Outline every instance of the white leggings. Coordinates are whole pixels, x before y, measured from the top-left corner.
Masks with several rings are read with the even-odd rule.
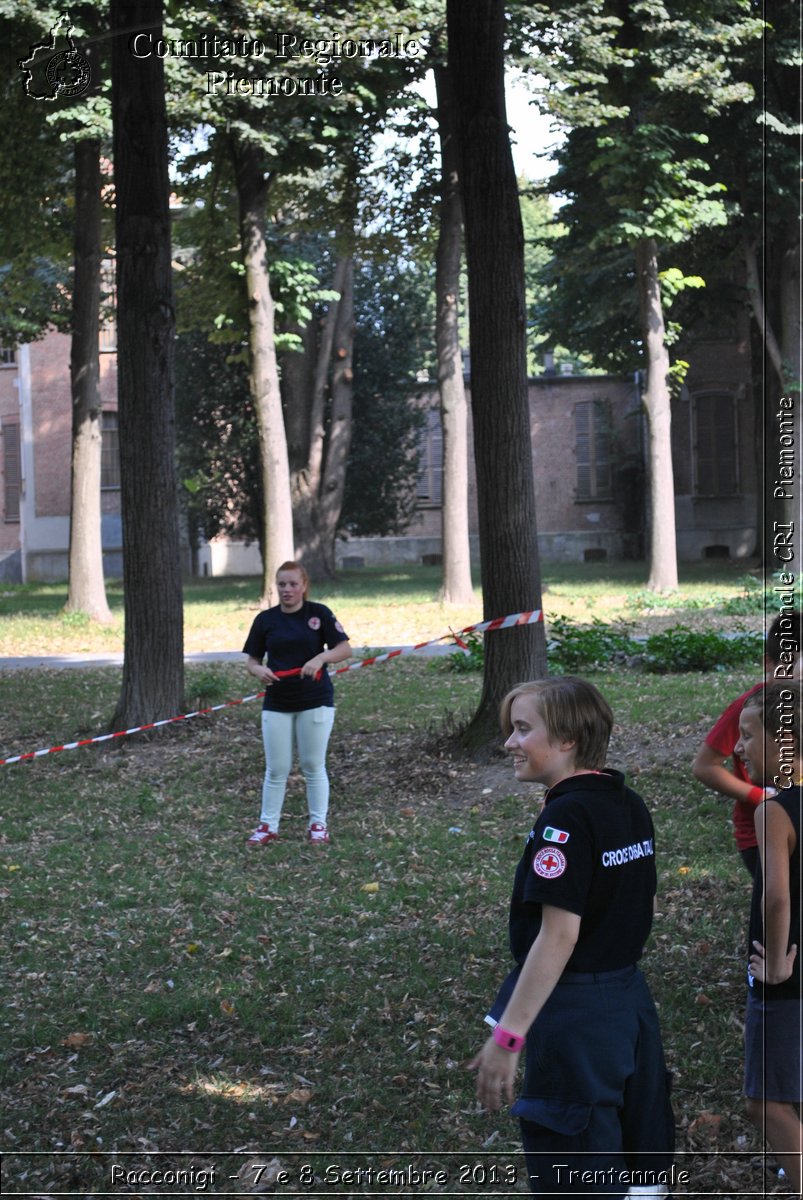
[[[326,770],[326,752],[335,714],[334,706],[322,706],[313,709],[297,712],[262,711],[262,731],[266,765],[262,794],[261,823],[267,823],[272,831],[278,831],[288,776],[292,767],[294,738],[297,746],[300,764],[305,781],[310,824],[319,823],[326,825],[329,799],[329,782]]]

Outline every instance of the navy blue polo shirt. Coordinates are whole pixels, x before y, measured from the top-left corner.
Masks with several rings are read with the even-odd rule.
[[[345,630],[326,606],[312,601],[305,601],[297,612],[285,613],[278,605],[259,613],[254,621],[243,649],[247,655],[267,664],[275,672],[298,668],[324,650],[348,640]],[[297,712],[324,706],[332,707],[334,703],[333,684],[325,667],[318,680],[299,676],[292,676],[266,687],[262,708],[269,711]]]
[[[567,971],[592,972],[615,970],[638,962],[651,928],[656,882],[653,821],[640,795],[625,786],[622,773],[607,771],[570,776],[549,790],[544,809],[531,832],[515,876],[509,924],[511,950],[517,962],[523,963],[540,929],[542,905],[548,904],[581,916],[578,941],[566,967]]]

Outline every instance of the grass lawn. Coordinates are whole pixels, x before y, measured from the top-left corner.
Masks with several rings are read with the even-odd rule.
[[[744,566],[697,564],[682,564],[680,592],[660,598],[643,590],[647,572],[644,563],[615,563],[607,564],[544,564],[544,609],[547,617],[566,616],[581,620],[627,621],[643,632],[671,624],[705,619],[708,625],[737,624],[756,627],[756,617],[723,616],[721,605],[744,595],[747,577]],[[401,567],[342,571],[336,583],[315,588],[312,594],[334,609],[357,646],[413,644],[474,623],[482,618],[481,595],[477,586],[475,604],[445,607],[437,598],[441,575],[439,567]],[[95,625],[79,615],[63,613],[67,593],[65,584],[1,585],[0,590],[0,657],[70,653],[107,653],[123,649],[123,597],[120,582],[110,581],[106,589],[114,620],[107,628]],[[259,605],[259,580],[253,577],[228,577],[185,581],[185,651],[240,650]]]
[[[330,752],[333,844],[325,850],[306,847],[302,780],[292,776],[279,846],[247,851],[244,839],[255,824],[262,767],[258,704],[236,707],[152,737],[67,752],[1,768],[0,893],[4,903],[2,1184],[5,1192],[41,1195],[196,1194],[200,1172],[214,1170],[213,1193],[271,1191],[281,1194],[497,1194],[525,1192],[515,1124],[507,1115],[480,1112],[465,1062],[484,1040],[483,1014],[507,968],[506,915],[512,873],[538,805],[539,789],[521,790],[505,764],[476,767],[453,758],[436,738],[446,719],[467,717],[479,697],[479,676],[450,671],[446,662],[404,659],[342,676],[337,683],[338,714]],[[692,1176],[676,1195],[765,1194],[760,1140],[744,1118],[740,1096],[745,923],[750,888],[729,828],[729,805],[690,779],[693,749],[725,704],[754,681],[753,671],[653,677],[629,670],[594,675],[618,716],[610,762],[624,767],[655,813],[660,871],[659,911],[644,966],[659,1005],[673,1075],[681,1167]],[[0,672],[0,757],[99,732],[118,697],[119,670]],[[458,619],[440,609],[421,573],[397,573],[374,595],[366,583],[325,594],[348,629],[356,617],[377,622],[354,644],[383,645],[425,637],[480,618],[477,609]],[[209,611],[208,648],[238,648],[256,600],[253,581],[216,581],[188,590],[188,621],[201,637],[203,605]],[[68,642],[57,589],[10,589],[0,627],[16,620],[38,655],[37,622]],[[247,678],[236,665],[189,668],[188,697],[210,703],[245,695]],[[195,1171],[184,1187],[152,1188],[135,1175],[111,1177],[113,1169]],[[372,1188],[347,1173],[366,1166],[408,1172],[406,1185]],[[718,577],[701,595],[740,585]],[[72,649],[98,635],[73,628]],[[784,1192],[770,1174],[765,1189]]]

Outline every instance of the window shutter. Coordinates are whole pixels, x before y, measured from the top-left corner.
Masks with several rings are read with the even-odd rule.
[[[430,448],[431,494],[432,503],[442,504],[443,456],[443,434],[439,412],[432,410],[430,415],[431,419]]]
[[[594,497],[599,498],[610,498],[613,490],[612,481],[610,411],[608,403],[603,400],[596,400],[593,407],[594,415],[594,472],[595,476]]]
[[[21,476],[21,461],[19,424],[3,424],[4,509],[4,522],[19,522],[20,518]]]
[[[120,487],[119,440],[118,414],[114,411],[104,411],[102,415],[101,434],[101,489],[112,489]]]
[[[695,493],[700,496],[723,496],[734,495],[738,489],[738,471],[735,404],[732,396],[726,393],[713,393],[694,397],[695,467]]]
[[[577,477],[576,482],[576,493],[578,499],[588,499],[592,497],[591,451],[591,403],[582,401],[575,406],[575,446]]]
[[[610,407],[607,400],[598,398],[591,401],[581,402],[575,405],[576,499],[583,500],[611,498],[613,491],[613,473],[611,457],[611,432]]]
[[[443,449],[443,437],[439,409],[432,408],[427,411],[427,423],[420,436],[419,449],[419,468],[416,493],[418,500],[434,505],[439,505],[442,501]]]

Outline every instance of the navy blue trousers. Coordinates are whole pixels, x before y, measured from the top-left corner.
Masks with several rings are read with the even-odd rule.
[[[636,967],[594,975],[564,975],[528,1034],[523,1094],[511,1111],[519,1117],[531,1191],[539,1195],[606,1195],[624,1198],[631,1183],[653,1182],[658,1172],[669,1172],[673,1161],[675,1129],[657,1014],[644,977]]]

